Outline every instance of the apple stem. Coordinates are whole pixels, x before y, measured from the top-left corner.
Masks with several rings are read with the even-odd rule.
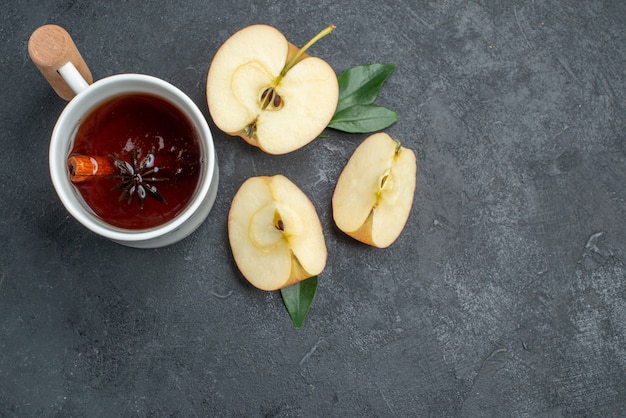
[[[279,80],[286,75],[286,74],[298,61],[309,47],[310,47],[319,40],[324,37],[331,33],[336,27],[335,25],[330,25],[320,32],[314,37],[298,51],[294,57],[287,63],[281,72],[279,76]]]
[[[395,140],[396,144],[395,151],[395,156],[397,156],[400,152],[402,148],[401,142],[397,140]]]

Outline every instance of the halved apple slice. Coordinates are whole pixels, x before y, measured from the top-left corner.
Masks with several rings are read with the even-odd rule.
[[[410,149],[402,147],[399,141],[392,139],[387,133],[376,133],[365,139],[356,149],[341,173],[332,198],[333,218],[338,228],[359,241],[376,247],[385,248],[392,244],[401,233],[408,219],[412,205],[415,191],[417,166],[414,152]]]
[[[281,175],[252,177],[245,181],[234,196],[229,213],[228,224],[229,239],[234,259],[242,275],[254,286],[263,290],[276,290],[321,273],[326,264],[327,252],[321,224],[315,208],[309,199],[293,182]]]
[[[338,98],[338,81],[334,70],[323,60],[307,55],[304,51],[314,42],[332,31],[332,26],[321,32],[301,49],[296,48],[275,28],[265,25],[253,25],[242,29],[231,36],[218,50],[210,66],[207,78],[207,100],[211,116],[218,128],[230,135],[237,136],[271,154],[284,154],[302,147],[317,137],[329,123],[336,109]]]

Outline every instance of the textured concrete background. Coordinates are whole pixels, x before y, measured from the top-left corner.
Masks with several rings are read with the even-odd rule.
[[[302,1],[197,1],[102,2],[9,0],[0,16],[0,56],[3,99],[0,104],[0,416],[263,416],[276,417],[343,416],[617,417],[626,415],[626,2],[615,0],[582,0]],[[399,121],[386,131],[416,151],[419,167],[415,204],[405,231],[389,250],[370,249],[344,236],[332,223],[330,200],[337,176],[363,136],[334,132],[287,156],[269,156],[213,128],[221,173],[218,198],[209,218],[196,233],[178,244],[158,250],[130,250],[90,234],[66,213],[52,188],[47,169],[48,138],[63,105],[29,60],[26,45],[31,32],[46,22],[60,24],[69,30],[96,78],[124,72],[146,73],[168,80],[187,92],[207,116],[204,82],[216,48],[233,32],[253,22],[274,25],[300,46],[330,22],[337,30],[310,51],[328,61],[338,73],[359,63],[390,62],[399,66],[383,89],[378,102],[399,111]],[[260,292],[246,283],[235,268],[227,241],[226,217],[234,191],[250,175],[285,173],[312,198],[323,222],[330,258],[305,327],[295,331],[278,293]]]

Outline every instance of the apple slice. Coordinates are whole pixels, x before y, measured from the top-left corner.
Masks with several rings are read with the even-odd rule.
[[[294,46],[276,28],[265,25],[253,25],[242,29],[227,39],[217,52],[210,66],[207,78],[207,102],[212,119],[218,128],[230,135],[240,136],[249,143],[271,154],[283,154],[299,149],[317,137],[329,123],[335,111],[338,100],[338,81],[334,70],[322,59],[308,56],[305,52],[313,43],[333,30],[334,26],[329,26],[301,49]]]
[[[395,241],[402,231],[408,219],[412,205],[415,191],[417,167],[415,154],[412,150],[402,147],[399,141],[392,139],[387,133],[376,133],[365,139],[355,150],[340,175],[332,198],[333,218],[338,228],[347,234],[364,243],[381,248],[387,247]]]
[[[327,252],[321,224],[315,208],[309,199],[293,182],[281,175],[252,177],[245,181],[234,196],[229,213],[228,224],[229,239],[234,259],[242,275],[254,286],[263,290],[276,290],[321,273],[326,264]]]

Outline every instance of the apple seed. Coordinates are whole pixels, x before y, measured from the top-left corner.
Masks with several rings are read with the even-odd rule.
[[[282,232],[285,232],[284,223],[278,210],[275,210],[274,215],[274,222],[275,228]]]
[[[260,105],[262,110],[266,110],[271,104],[270,110],[277,110],[282,107],[283,103],[281,96],[277,94],[274,87],[267,87],[262,93],[260,99]]]

